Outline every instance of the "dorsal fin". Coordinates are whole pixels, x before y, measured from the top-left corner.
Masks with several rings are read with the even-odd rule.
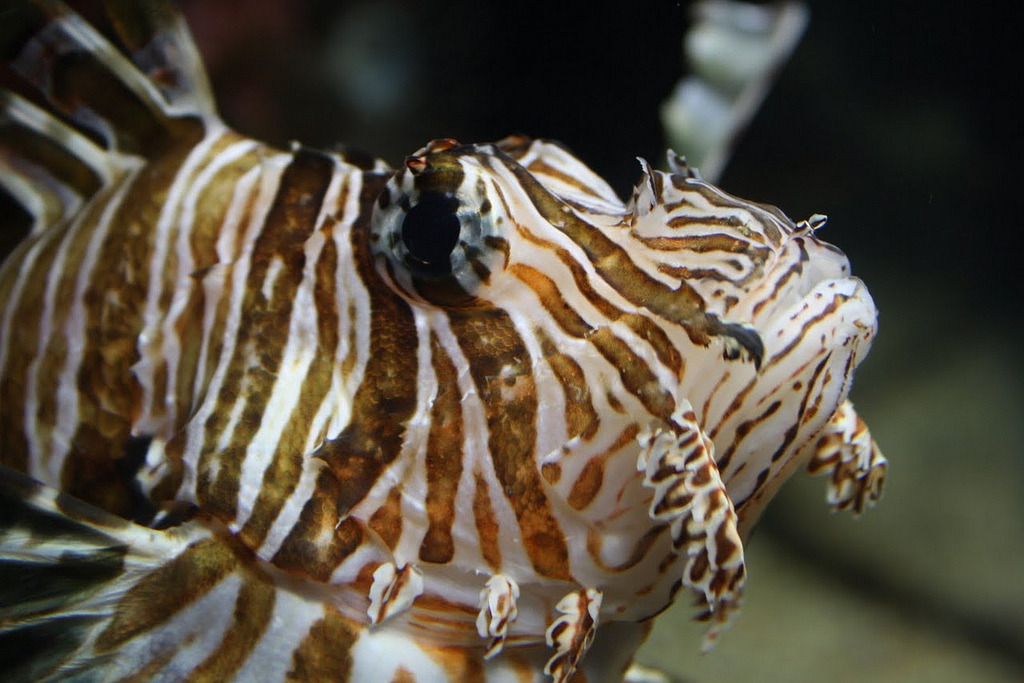
[[[0,95],[0,184],[35,216],[35,232],[70,216],[85,199],[128,169],[183,139],[195,140],[203,128],[220,125],[204,70],[183,18],[168,0],[140,2],[109,0],[106,6],[118,37],[131,53],[127,56],[73,10],[54,0],[22,0],[5,4],[0,32],[0,56],[5,64]]]
[[[107,8],[120,38],[132,53],[132,58],[138,68],[154,82],[170,105],[180,109],[190,110],[212,117],[216,115],[215,104],[202,60],[182,15],[171,0],[149,0],[143,3],[136,0],[107,0]]]

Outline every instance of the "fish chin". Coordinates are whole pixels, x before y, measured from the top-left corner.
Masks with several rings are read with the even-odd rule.
[[[709,433],[713,433],[724,481],[739,514],[741,534],[746,537],[762,510],[792,473],[810,459],[829,419],[846,402],[854,371],[870,350],[877,328],[877,310],[864,284],[856,276],[818,280],[805,295],[758,325],[766,344],[765,363],[756,380],[734,387],[734,401],[740,402],[744,408],[715,420],[713,408],[707,416]]]

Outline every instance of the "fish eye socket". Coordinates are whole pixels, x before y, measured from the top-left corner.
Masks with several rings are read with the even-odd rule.
[[[433,173],[400,173],[393,177],[378,198],[368,228],[368,243],[381,274],[404,295],[409,295],[443,307],[468,307],[480,304],[483,288],[493,285],[493,278],[509,264],[509,243],[505,234],[508,224],[495,210],[483,178],[475,183],[466,179],[464,173],[450,173],[445,168]]]
[[[407,250],[408,265],[414,269],[440,275],[451,271],[451,255],[458,243],[461,231],[461,225],[457,213],[459,203],[456,197],[449,194],[437,193],[423,193],[416,204],[409,209],[403,220],[401,228],[401,238]]]

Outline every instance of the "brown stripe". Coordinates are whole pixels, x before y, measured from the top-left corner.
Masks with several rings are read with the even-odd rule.
[[[770,296],[757,302],[751,309],[751,318],[756,317],[764,306],[775,300],[777,297],[785,291],[785,284],[791,279],[800,276],[803,272],[803,264],[809,261],[809,256],[804,245],[804,240],[797,237],[794,241],[798,247],[800,255],[796,263],[792,264],[787,270],[773,278],[774,282],[769,290]]]
[[[313,299],[317,318],[317,351],[302,381],[299,398],[283,431],[272,459],[262,477],[261,486],[250,517],[240,533],[250,547],[259,547],[283,507],[298,485],[305,463],[306,449],[314,419],[332,384],[336,350],[339,343],[339,324],[336,300],[337,249],[331,235],[335,222],[331,218],[322,228],[327,238],[315,266]]]
[[[126,641],[167,623],[175,615],[208,593],[226,576],[237,567],[237,558],[221,540],[208,538],[191,545],[175,558],[141,578],[116,605],[116,610],[108,626],[97,638],[95,648],[98,653],[110,652]]]
[[[418,334],[410,307],[404,300],[396,296],[377,274],[365,235],[374,200],[382,188],[384,179],[368,175],[359,205],[365,208],[352,229],[352,244],[359,275],[368,288],[371,309],[369,355],[362,382],[355,393],[350,421],[337,439],[325,443],[314,455],[327,463],[341,484],[336,502],[342,516],[365,497],[384,469],[400,452],[407,422],[415,410],[417,366],[416,353]]]
[[[605,538],[602,534],[592,529],[588,530],[586,544],[588,553],[597,567],[606,572],[620,573],[629,570],[643,560],[662,534],[667,533],[670,527],[664,524],[651,527],[644,535],[637,539],[635,546],[629,557],[622,563],[618,565],[609,565],[602,560],[602,549]],[[672,557],[676,557],[673,552]]]
[[[358,344],[357,313],[356,305],[354,300],[350,300],[348,304],[347,311],[348,329],[346,354],[339,367],[340,372],[342,377],[346,378],[351,377],[354,366],[357,359]]]
[[[552,166],[542,159],[539,156],[526,167],[533,175],[542,175],[561,182],[583,193],[591,196],[602,201],[606,201],[602,195],[585,183],[579,178]]]
[[[604,466],[604,460],[599,458],[592,458],[586,462],[575,482],[567,500],[568,504],[575,510],[581,510],[589,505],[598,494],[603,484]]]
[[[772,416],[781,407],[781,401],[777,400],[770,404],[758,415],[742,422],[736,428],[734,437],[725,451],[720,457],[716,458],[718,468],[720,472],[724,472],[735,454],[739,446],[746,436],[758,426]]]
[[[501,571],[502,557],[499,542],[500,529],[494,513],[490,495],[490,488],[479,471],[475,475],[476,483],[473,506],[474,520],[480,542],[482,556],[492,570],[496,572]]]
[[[666,263],[659,263],[657,267],[658,271],[675,278],[686,280],[712,280],[718,282],[734,282],[733,278],[722,272],[722,266],[728,265],[736,269],[738,275],[744,268],[736,259],[726,259],[721,261],[718,268],[694,268],[683,266],[678,266]]]
[[[646,316],[636,313],[631,313],[620,316],[619,321],[627,326],[639,337],[651,345],[659,361],[669,369],[678,380],[682,380],[684,363],[680,353],[672,343],[663,329]]]
[[[191,223],[187,226],[193,269],[189,283],[189,298],[174,330],[180,349],[176,378],[178,415],[179,424],[185,420],[192,405],[197,374],[201,372],[204,381],[198,384],[200,392],[206,388],[215,368],[211,361],[218,357],[223,335],[223,326],[227,315],[226,296],[214,297],[208,301],[203,283],[204,276],[214,267],[226,269],[216,248],[218,240],[226,229],[224,223],[241,177],[261,162],[264,149],[258,147],[219,169],[197,196]],[[208,344],[207,368],[199,368],[198,363],[204,337],[195,333],[203,327],[204,312],[207,306],[215,307],[214,323],[205,339]],[[216,156],[232,145],[242,141],[242,137],[232,132],[226,132],[210,150],[206,164],[216,163]],[[258,195],[259,182],[249,189],[248,201],[243,204],[242,220],[230,230],[241,232],[250,222],[252,207]],[[233,261],[238,254],[226,255],[228,261]],[[226,294],[230,286],[217,289]],[[196,177],[203,172],[199,168]]]
[[[592,396],[581,366],[571,357],[558,351],[552,341],[539,327],[533,330],[540,343],[542,354],[562,388],[565,400],[566,439],[570,440],[579,437],[588,442],[596,434],[600,425],[600,418],[593,404]]]
[[[618,337],[608,327],[601,327],[588,338],[603,356],[617,369],[624,386],[628,392],[638,398],[648,412],[653,416],[668,421],[675,409],[675,401],[671,393],[664,388],[645,362],[633,351],[627,343]]]
[[[792,227],[792,223],[783,213],[773,206],[739,199],[703,182],[689,182],[682,176],[672,175],[671,180],[673,185],[677,190],[694,193],[702,197],[712,206],[729,211],[740,211],[751,214],[759,223],[770,243],[778,244],[782,237],[782,233],[776,223]]]
[[[577,338],[585,338],[594,330],[568,302],[566,297],[558,288],[555,282],[535,268],[519,263],[509,266],[509,271],[532,289],[536,294],[542,305],[565,332]],[[660,361],[670,369],[680,379],[683,365],[681,356],[664,331],[650,319],[637,313],[625,313],[613,307],[594,293],[586,299],[593,301],[598,300],[604,303],[602,313],[609,314],[609,320],[619,320],[651,345]],[[578,287],[583,282],[589,288],[585,275],[578,264],[574,264],[574,277]]]
[[[393,551],[396,547],[402,533],[403,521],[401,508],[403,484],[399,483],[391,488],[385,501],[372,515],[368,522],[368,526],[381,537],[382,541]]]
[[[604,469],[607,459],[627,446],[635,443],[639,429],[638,424],[632,423],[622,430],[615,440],[605,451],[590,458],[584,466],[573,485],[567,500],[568,504],[575,510],[582,510],[589,506],[600,492],[604,479]]]
[[[298,521],[289,533],[271,561],[283,569],[322,581],[328,580],[336,567],[364,542],[365,534],[363,526],[353,517],[341,517],[337,502],[342,487],[330,471],[324,468],[319,475],[313,492],[303,508]]]
[[[612,304],[594,290],[588,278],[586,271],[568,250],[550,241],[539,237],[523,226],[516,223],[517,235],[541,248],[552,252],[570,272],[579,293],[606,318],[612,320],[622,315],[623,311]]]
[[[24,402],[29,381],[28,371],[35,356],[43,309],[42,299],[47,273],[50,269],[60,241],[57,229],[52,230],[30,240],[49,241],[41,246],[34,269],[26,278],[20,300],[1,299],[0,303],[4,309],[15,306],[9,329],[3,331],[7,334],[6,365],[0,369],[0,462],[22,472],[29,471],[28,438],[43,440],[44,434],[29,434],[25,422]],[[2,286],[9,291],[17,278],[21,260],[27,254],[30,242],[25,242],[9,257],[0,273],[3,277]]]
[[[706,313],[703,298],[684,281],[674,290],[652,277],[631,260],[627,251],[596,227],[588,223],[572,212],[563,211],[561,202],[547,191],[526,169],[506,158],[506,166],[513,173],[541,216],[553,226],[571,238],[583,251],[599,275],[623,297],[634,305],[643,307],[662,318],[682,326],[694,342],[707,346],[712,335],[727,333],[729,329],[714,317]],[[738,337],[739,343],[744,344],[745,340]]]
[[[316,220],[334,171],[334,161],[321,153],[300,149],[282,173],[276,195],[252,251],[251,266],[245,286],[238,339],[217,400],[218,407],[204,425],[204,449],[197,468],[197,499],[208,511],[225,519],[232,519],[236,514],[240,477],[246,449],[258,429],[275,384],[275,380],[287,340],[295,293],[302,279],[305,263],[304,244],[316,225]],[[220,449],[216,445],[228,423],[234,404],[245,404],[228,448]],[[278,258],[282,265],[269,298],[264,297],[263,286],[270,264]]]
[[[703,253],[718,251],[729,253],[750,254],[755,262],[764,260],[771,251],[766,247],[753,247],[747,239],[725,234],[707,234],[688,236],[646,236],[635,234],[634,238],[650,249],[658,251],[674,252],[679,251],[689,253]],[[760,259],[755,258],[753,254],[761,255]]]
[[[223,639],[215,650],[208,655],[200,665],[189,674],[189,681],[215,683],[228,680],[233,677],[252,652],[255,646],[269,625],[272,617],[276,595],[273,585],[261,577],[251,574],[246,574],[236,598],[232,622],[226,629]]]
[[[454,555],[452,528],[455,522],[455,503],[459,482],[463,469],[463,424],[461,399],[456,368],[433,333],[431,339],[432,364],[437,382],[437,394],[432,404],[426,458],[427,491],[425,504],[429,525],[419,551],[420,559],[427,562],[448,563]]]
[[[450,616],[449,625],[460,630],[468,629],[475,633],[475,626],[474,622],[480,608],[475,604],[467,604],[450,600],[436,593],[425,592],[416,598],[415,605],[417,609],[417,618],[423,613],[433,612]]]
[[[674,216],[665,223],[669,228],[684,228],[696,226],[701,227],[710,227],[729,228],[738,231],[760,243],[764,244],[764,237],[755,231],[750,230],[746,222],[738,215],[734,213],[721,216],[693,215]],[[676,239],[683,240],[690,239],[689,237],[677,237]],[[699,240],[701,235],[696,235],[692,237]]]
[[[352,664],[352,650],[358,638],[360,627],[340,614],[333,606],[325,605],[326,615],[311,627],[306,637],[293,653],[290,668],[286,674],[287,680],[302,683],[313,681],[346,681],[350,679]]]
[[[558,289],[554,281],[538,270],[530,266],[520,263],[515,263],[509,266],[509,272],[520,280],[535,292],[542,306],[561,328],[568,334],[577,338],[585,338],[593,329],[568,302]]]
[[[498,308],[479,308],[471,311],[451,310],[448,314],[452,329],[469,363],[471,374],[484,407],[488,430],[488,447],[497,478],[517,517],[525,549],[536,571],[546,577],[571,580],[564,534],[552,513],[534,457],[536,434],[537,399],[529,353],[508,315]]]

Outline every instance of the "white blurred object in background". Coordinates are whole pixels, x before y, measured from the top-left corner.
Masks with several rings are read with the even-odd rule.
[[[693,6],[693,24],[684,39],[684,55],[690,74],[681,80],[668,100],[662,105],[661,118],[669,146],[685,156],[690,166],[698,169],[705,180],[715,182],[722,172],[734,141],[751,119],[763,100],[774,77],[793,51],[807,24],[809,12],[803,2],[788,2],[766,6],[728,0],[709,0]]]

